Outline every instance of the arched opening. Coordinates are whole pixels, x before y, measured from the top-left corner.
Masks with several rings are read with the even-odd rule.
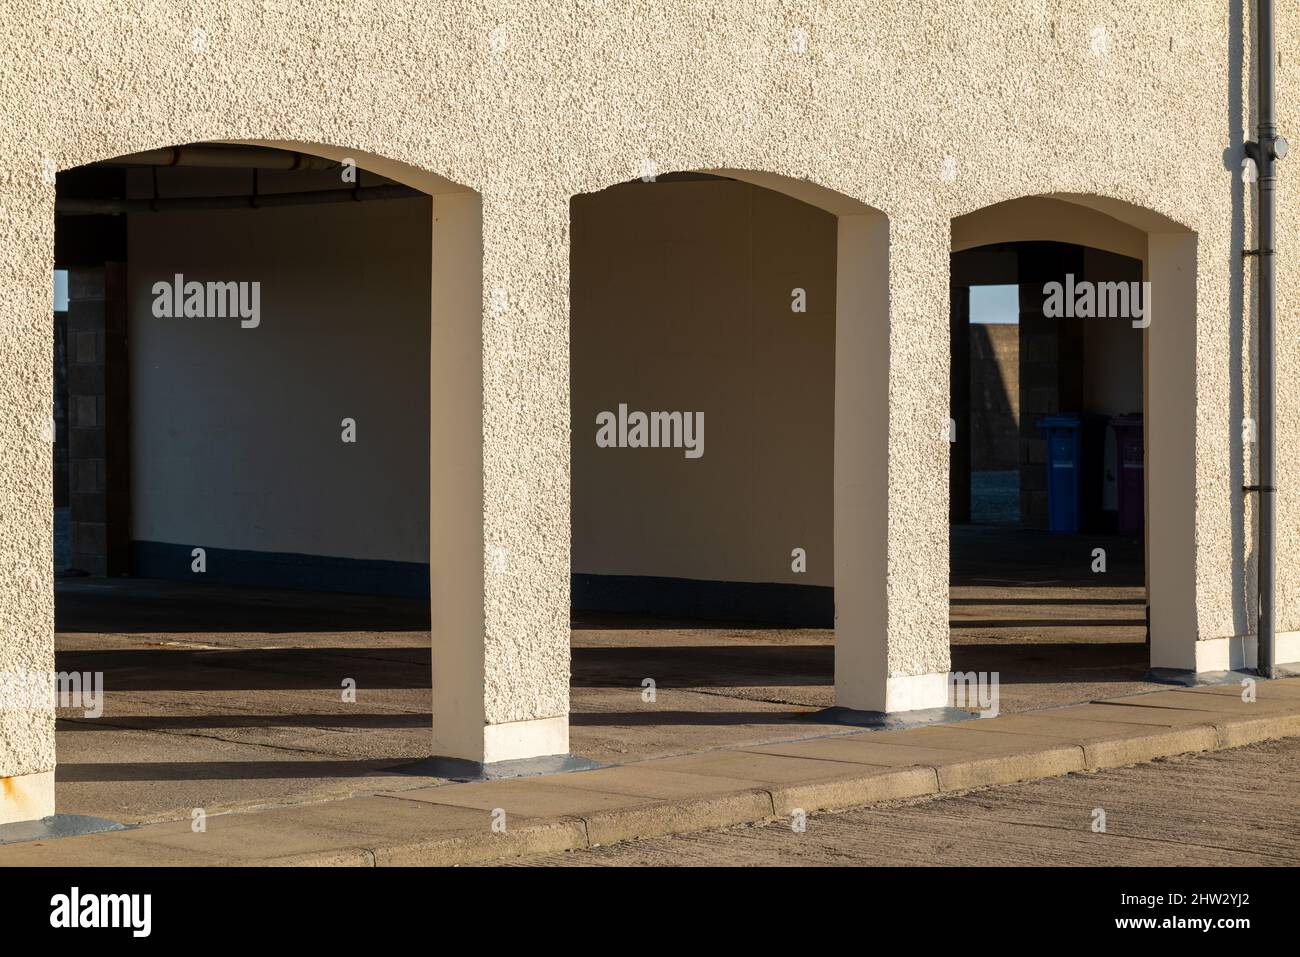
[[[711,170],[650,177],[574,197],[571,203],[570,321],[572,457],[573,750],[601,761],[680,752],[688,741],[703,745],[755,742],[818,728],[809,715],[838,703],[883,710],[883,617],[888,345],[888,219],[857,200],[807,182],[765,173]]]
[[[275,801],[305,800],[391,786],[393,770],[432,754],[453,754],[458,723],[483,724],[456,696],[463,683],[452,654],[431,653],[430,598],[467,596],[441,605],[435,637],[452,628],[483,587],[463,556],[481,550],[481,527],[463,522],[482,501],[476,454],[482,431],[472,398],[480,395],[481,207],[477,193],[428,172],[336,147],[264,142],[190,144],[133,154],[60,172],[57,183],[54,273],[67,293],[56,297],[55,401],[56,649],[59,672],[102,676],[103,715],[88,721],[78,708],[59,712],[59,810],[134,821]]]
[[[958,675],[1000,675],[1000,711],[1020,710],[1150,689],[1152,668],[1197,671],[1194,611],[1194,460],[1195,234],[1154,213],[1101,197],[1037,196],[1002,203],[953,219],[951,273],[951,447],[950,472],[952,669]]]

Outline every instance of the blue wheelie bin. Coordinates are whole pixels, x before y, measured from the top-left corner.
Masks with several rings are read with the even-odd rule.
[[[1047,452],[1049,531],[1075,534],[1080,531],[1082,476],[1082,418],[1074,414],[1059,414],[1042,418],[1036,423],[1046,436]]]

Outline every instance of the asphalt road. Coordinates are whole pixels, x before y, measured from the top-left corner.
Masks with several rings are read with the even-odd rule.
[[[1223,751],[1166,759],[1139,766],[1061,777],[946,796],[809,816],[801,834],[787,822],[731,828],[628,843],[513,862],[515,866],[865,866],[924,865],[958,866],[1295,865],[1300,862],[1300,739],[1288,739]],[[1105,813],[1105,832],[1093,832],[1096,808]]]

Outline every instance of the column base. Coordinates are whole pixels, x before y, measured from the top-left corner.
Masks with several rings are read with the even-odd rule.
[[[483,752],[482,763],[487,764],[567,754],[569,749],[568,716],[564,715],[555,717],[488,725],[483,728]]]
[[[887,677],[882,684],[877,678],[859,682],[845,680],[837,673],[835,705],[842,709],[867,712],[894,713],[946,708],[949,703],[949,675],[944,672],[918,675],[899,675]]]
[[[569,724],[567,715],[488,725],[460,723],[452,715],[444,725],[435,712],[433,752],[437,755],[479,766],[526,760],[567,757],[569,752]]]
[[[1166,662],[1160,665],[1152,662],[1152,673],[1158,677],[1179,674],[1211,675],[1232,672],[1252,673],[1257,666],[1257,635],[1248,634],[1195,641],[1193,667],[1186,667],[1186,661]],[[1300,666],[1300,632],[1285,632],[1276,634],[1276,654],[1279,668],[1294,668]]]
[[[36,820],[0,825],[0,845],[57,839],[126,829],[125,825],[111,820],[81,815],[57,814]]]
[[[1153,682],[1186,687],[1197,687],[1230,684],[1240,684],[1243,679],[1255,679],[1259,677],[1253,669],[1206,671],[1193,671],[1188,669],[1166,668],[1152,668],[1148,676]]]
[[[54,770],[0,778],[0,826],[21,822],[36,821],[55,815],[55,791]]]

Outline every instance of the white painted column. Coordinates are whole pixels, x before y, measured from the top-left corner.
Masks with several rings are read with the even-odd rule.
[[[479,762],[485,760],[484,590],[483,555],[481,266],[482,234],[481,198],[475,193],[455,193],[433,196],[430,376],[430,569],[434,754]]]
[[[948,453],[945,426],[948,414],[948,224],[914,223],[902,229],[882,214],[840,216],[838,235],[835,410],[835,677],[837,706],[863,711],[894,712],[944,706],[947,698],[948,646]]]
[[[1197,421],[1199,401],[1196,372],[1197,321],[1196,236],[1190,233],[1150,233],[1148,243],[1147,277],[1150,282],[1150,325],[1147,330],[1146,416],[1144,420],[1146,501],[1147,571],[1151,620],[1151,667],[1197,672],[1223,670],[1240,664],[1229,665],[1231,638],[1198,643],[1197,534]]]

